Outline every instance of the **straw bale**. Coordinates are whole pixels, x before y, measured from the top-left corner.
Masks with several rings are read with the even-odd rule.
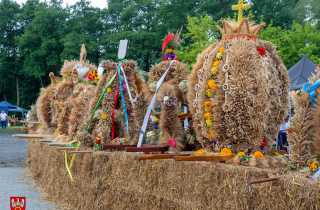
[[[311,180],[302,173],[285,172],[284,170],[276,170],[256,168],[251,168],[244,166],[236,166],[213,162],[175,162],[171,160],[149,160],[141,161],[137,160],[137,154],[120,152],[99,152],[92,154],[76,154],[71,170],[74,181],[70,181],[65,165],[63,151],[57,151],[46,144],[34,139],[29,139],[28,154],[27,162],[31,176],[42,191],[48,194],[48,198],[62,209],[80,209],[84,210],[101,209],[234,209],[318,209],[320,205],[320,182]],[[282,177],[279,181],[248,185],[246,181],[278,176]],[[68,164],[72,156],[68,154]],[[87,150],[84,146],[80,150]]]

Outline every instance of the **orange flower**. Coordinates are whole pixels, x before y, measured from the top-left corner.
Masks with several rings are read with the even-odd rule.
[[[223,148],[221,152],[220,151],[220,156],[231,156],[232,155],[232,151],[231,150],[227,148]]]
[[[254,154],[254,156],[260,159],[264,157],[264,156],[260,151],[256,151]]]
[[[313,169],[317,169],[318,168],[315,162],[316,161],[310,163],[310,168]]]
[[[190,117],[192,116],[190,112],[187,112],[187,116]]]
[[[106,119],[107,118],[107,114],[102,114],[102,119]]]
[[[239,152],[237,155],[241,157],[241,156],[245,156],[246,154],[243,152]]]
[[[224,52],[225,50],[224,46],[223,48],[222,46],[219,50],[220,52]]]
[[[205,102],[205,108],[210,109],[212,108],[212,105],[210,101],[206,101],[208,102]]]
[[[212,130],[210,130],[210,135],[213,136],[214,134]]]
[[[219,60],[216,60],[213,65],[213,67],[218,66],[219,66],[220,62]]]
[[[109,93],[113,90],[111,88],[107,88],[107,92]]]
[[[209,88],[213,91],[216,87],[217,85],[213,80],[209,80],[208,83]]]
[[[211,118],[211,114],[209,113],[205,113],[205,119],[209,120]]]

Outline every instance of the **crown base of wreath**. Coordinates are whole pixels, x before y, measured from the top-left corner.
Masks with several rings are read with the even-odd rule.
[[[222,35],[222,39],[227,39],[237,37],[245,37],[250,36],[254,39],[258,39],[258,36],[260,32],[262,29],[266,24],[264,23],[257,25],[256,25],[252,22],[248,22],[250,21],[246,18],[244,19],[243,19],[239,25],[236,22],[232,20],[225,20],[222,22],[223,28],[217,25],[218,30],[219,29],[223,36]]]

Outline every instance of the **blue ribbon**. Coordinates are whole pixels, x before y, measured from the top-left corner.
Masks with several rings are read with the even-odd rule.
[[[123,64],[125,60],[124,59],[118,67],[118,72],[119,84],[120,88],[121,96],[122,99],[124,112],[126,121],[126,125],[129,138],[130,140],[128,125],[128,119],[126,110],[124,98],[122,88],[120,73],[120,69],[122,64]]]
[[[315,95],[315,90],[320,84],[320,78],[313,84],[307,83],[309,84],[304,85],[303,90],[308,93],[310,93],[310,98],[312,106],[314,109],[315,101],[314,99]],[[307,90],[307,89],[310,85],[311,87],[311,88]]]

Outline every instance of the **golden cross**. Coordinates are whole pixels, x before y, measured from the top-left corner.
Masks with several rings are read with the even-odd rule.
[[[239,0],[239,4],[238,5],[234,5],[232,6],[232,10],[239,10],[238,19],[238,24],[240,24],[242,20],[243,12],[243,10],[251,8],[251,5],[249,4],[243,4],[243,0]]]

